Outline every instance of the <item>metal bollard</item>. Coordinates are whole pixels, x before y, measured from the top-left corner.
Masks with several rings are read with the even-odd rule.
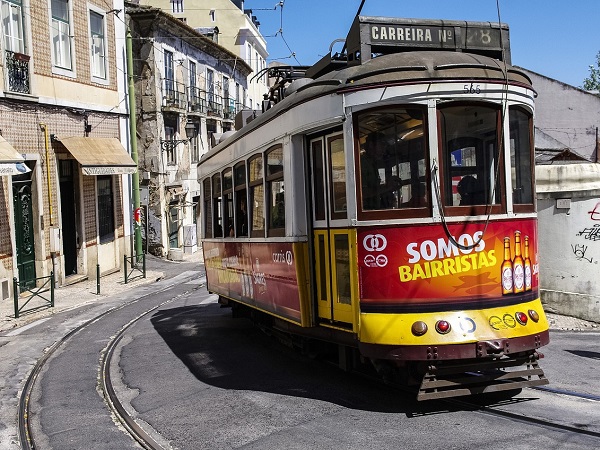
[[[124,255],[123,263],[124,277],[124,282],[126,285],[128,281],[127,278],[127,257],[128,256]]]
[[[51,296],[50,305],[52,307],[54,307],[54,298],[55,282],[55,278],[54,273],[52,270],[50,273],[51,280],[49,281],[51,282],[50,287],[50,298]]]
[[[144,253],[142,254],[143,260],[143,278],[146,278],[146,254]]]
[[[96,294],[99,295],[100,295],[100,266],[101,265],[97,264],[97,268],[96,272],[97,276],[97,282],[96,284],[97,290]]]
[[[19,313],[18,300],[19,296],[18,289],[18,284],[17,279],[15,276],[13,279],[13,286],[14,304],[15,318],[19,318]]]

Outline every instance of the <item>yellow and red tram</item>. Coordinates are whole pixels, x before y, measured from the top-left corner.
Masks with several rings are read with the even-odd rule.
[[[340,365],[367,360],[382,374],[420,383],[419,400],[509,389],[548,383],[537,363],[539,348],[549,342],[548,325],[540,302],[534,181],[533,130],[534,91],[526,74],[511,65],[506,24],[403,19],[357,16],[346,41],[347,52],[337,58],[329,55],[294,80],[299,70],[283,67],[269,69],[279,75],[266,109],[210,150],[200,161],[199,174],[203,188],[202,237],[208,289],[236,308],[248,308],[267,319],[273,328],[306,339],[339,345]]]

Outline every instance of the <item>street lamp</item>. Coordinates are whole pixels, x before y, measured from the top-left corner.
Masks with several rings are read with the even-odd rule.
[[[195,123],[188,121],[185,126],[186,139],[177,140],[173,139],[167,140],[162,140],[162,138],[160,142],[163,150],[168,151],[172,150],[181,143],[185,143],[197,136],[198,131]]]

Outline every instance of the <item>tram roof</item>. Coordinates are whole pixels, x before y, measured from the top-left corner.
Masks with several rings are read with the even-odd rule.
[[[413,84],[417,82],[433,82],[459,80],[464,81],[493,80],[505,82],[507,78],[510,83],[531,86],[531,80],[523,71],[496,59],[478,54],[442,51],[414,51],[379,56],[361,64],[330,72],[316,79],[303,79],[296,90],[293,84],[289,86],[285,98],[232,134],[204,155],[200,161],[200,165],[240,138],[294,107],[311,99],[353,90],[374,88],[383,85]]]

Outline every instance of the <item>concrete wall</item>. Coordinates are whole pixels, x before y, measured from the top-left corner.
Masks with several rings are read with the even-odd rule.
[[[539,228],[540,273],[541,295],[546,310],[593,321],[600,322],[600,164],[577,164],[575,165],[545,165],[536,167]]]
[[[597,162],[596,147],[596,128],[600,126],[600,96],[591,93],[525,69],[532,80],[534,89],[538,94],[536,100],[535,127],[563,144],[567,148],[593,162]]]

